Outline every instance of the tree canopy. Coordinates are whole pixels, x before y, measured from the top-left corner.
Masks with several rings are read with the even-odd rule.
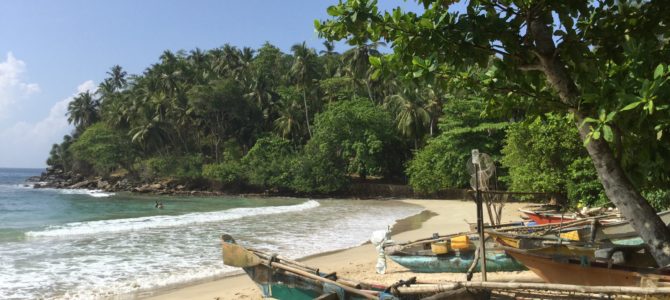
[[[666,153],[670,145],[667,137],[668,101],[670,71],[666,65],[670,54],[667,35],[668,1],[503,1],[473,0],[465,2],[463,11],[450,11],[451,2],[418,0],[425,7],[421,13],[406,12],[398,8],[391,11],[380,11],[374,0],[350,0],[327,8],[332,19],[316,23],[317,28],[327,39],[346,39],[352,44],[361,44],[382,40],[391,43],[394,52],[374,61],[381,69],[400,73],[410,78],[441,78],[444,84],[464,84],[490,95],[490,110],[523,110],[527,115],[549,112],[571,114],[607,195],[651,247],[652,253],[660,265],[670,265],[670,231],[640,194],[641,186],[658,184],[667,186],[668,163],[659,167],[655,159]],[[482,77],[466,71],[476,65],[487,70]]]

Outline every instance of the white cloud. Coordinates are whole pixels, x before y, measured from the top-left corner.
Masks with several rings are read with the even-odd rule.
[[[26,83],[23,79],[23,75],[26,70],[26,65],[24,61],[15,58],[12,52],[9,52],[6,57],[6,61],[0,62],[0,119],[7,115],[9,108],[18,101],[26,98],[31,95],[40,91],[39,85],[35,83]]]
[[[77,92],[76,94],[87,92],[89,92],[93,93],[97,90],[97,86],[95,84],[93,80],[89,80],[84,82],[77,87]]]
[[[68,124],[66,115],[68,103],[78,94],[87,91],[95,91],[95,85],[92,80],[88,80],[77,87],[76,91],[73,95],[54,104],[51,108],[48,115],[43,119],[34,123],[19,122],[8,128],[4,129],[0,129],[0,139],[4,144],[0,149],[0,167],[44,167],[46,159],[51,148],[52,144],[61,142],[64,135],[68,134],[72,131],[73,127]]]

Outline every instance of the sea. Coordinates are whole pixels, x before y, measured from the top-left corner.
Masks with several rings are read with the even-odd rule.
[[[372,232],[385,229],[400,219],[419,213],[423,208],[396,201],[282,198],[230,196],[205,197],[191,196],[154,196],[75,189],[35,189],[25,179],[41,174],[42,169],[0,169],[0,299],[131,299],[157,291],[224,277],[238,270],[223,265],[219,237],[224,233],[232,235],[240,244],[276,253],[294,259],[329,251],[353,247],[367,242]],[[156,208],[156,201],[163,202],[163,209]]]

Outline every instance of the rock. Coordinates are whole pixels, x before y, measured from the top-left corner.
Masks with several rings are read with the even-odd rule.
[[[107,190],[111,187],[109,183],[110,182],[105,181],[101,179],[98,179],[97,182],[97,188],[100,189]]]
[[[26,182],[38,182],[42,181],[41,178],[41,176],[33,176],[26,179]]]
[[[85,181],[81,181],[70,186],[70,188],[77,189],[81,188],[85,188],[92,184],[92,183],[96,183],[94,181],[90,180],[83,180]]]

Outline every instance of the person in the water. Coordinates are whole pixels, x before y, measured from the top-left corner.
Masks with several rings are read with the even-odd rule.
[[[162,209],[164,208],[162,201],[158,202],[160,201],[155,201],[155,208]]]

